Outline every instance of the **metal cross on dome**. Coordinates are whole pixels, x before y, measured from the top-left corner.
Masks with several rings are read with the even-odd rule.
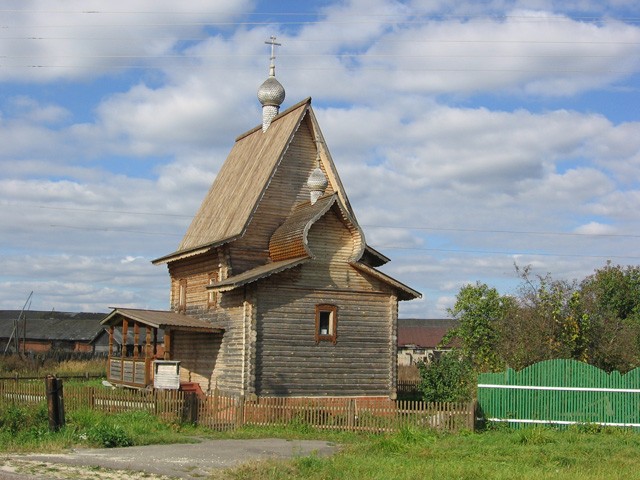
[[[276,36],[272,36],[269,38],[271,39],[264,42],[266,44],[270,44],[271,46],[270,68],[270,74],[271,76],[275,76],[275,47],[277,46],[281,46],[281,43],[278,43],[274,40],[276,40]]]

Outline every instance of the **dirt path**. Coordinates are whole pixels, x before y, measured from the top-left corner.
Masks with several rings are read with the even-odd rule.
[[[166,480],[170,478],[189,479],[201,479],[216,470],[234,467],[246,462],[274,458],[290,458],[315,454],[321,456],[331,455],[337,451],[338,447],[330,442],[274,439],[252,439],[250,440],[204,440],[200,443],[190,444],[156,445],[122,448],[100,449],[78,449],[67,453],[47,454],[0,455],[0,480],[4,471],[9,475],[5,478],[30,478],[115,480],[123,478],[153,480]],[[22,477],[12,477],[11,474],[20,474]]]

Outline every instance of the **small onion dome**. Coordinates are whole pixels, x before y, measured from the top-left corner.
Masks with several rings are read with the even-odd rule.
[[[275,77],[276,76],[269,76],[258,89],[257,95],[258,99],[263,106],[274,106],[279,107],[283,102],[285,98],[285,89]]]
[[[310,190],[311,204],[315,204],[318,198],[320,198],[324,193],[328,185],[328,181],[324,173],[318,165],[311,173],[307,181],[307,185]]]

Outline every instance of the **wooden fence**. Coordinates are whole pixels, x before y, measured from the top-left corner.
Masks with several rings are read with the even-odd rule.
[[[573,360],[558,359],[540,362],[517,372],[510,369],[500,373],[489,373],[478,375],[478,402],[479,414],[489,421],[500,422],[507,422],[513,426],[525,424],[553,424],[558,425],[587,424],[640,428],[640,367],[623,375],[618,372],[607,373],[593,366]]]
[[[420,386],[421,380],[398,380],[397,385],[397,392],[399,396],[416,395],[420,395]]]
[[[84,407],[107,412],[119,412],[137,410],[147,411],[166,421],[187,421],[218,430],[232,429],[244,425],[268,426],[300,424],[322,429],[379,432],[395,431],[403,427],[413,426],[453,432],[474,429],[475,403],[429,403],[414,401],[393,401],[388,399],[366,398],[266,398],[249,399],[216,393],[199,397],[195,393],[170,390],[143,391],[75,386],[64,386],[64,408],[68,413]],[[0,382],[0,405],[10,402],[35,404],[46,401],[44,382],[12,382]]]

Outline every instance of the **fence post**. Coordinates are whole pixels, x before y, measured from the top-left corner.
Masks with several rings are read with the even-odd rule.
[[[236,411],[235,426],[236,428],[244,426],[244,416],[245,402],[245,398],[243,394],[237,398],[236,403]]]
[[[63,381],[51,375],[48,375],[45,380],[49,419],[49,427],[51,431],[58,431],[65,423],[64,401],[63,394]]]
[[[469,408],[470,412],[469,413],[469,420],[468,427],[471,431],[475,431],[476,412],[478,403],[477,404],[477,399],[474,399],[470,404],[468,408]]]
[[[348,403],[347,422],[347,426],[349,430],[353,430],[355,426],[356,404],[356,400],[352,398],[353,399],[349,399]]]
[[[198,398],[196,392],[184,392],[184,399],[182,420],[191,423],[197,423],[198,403]]]

